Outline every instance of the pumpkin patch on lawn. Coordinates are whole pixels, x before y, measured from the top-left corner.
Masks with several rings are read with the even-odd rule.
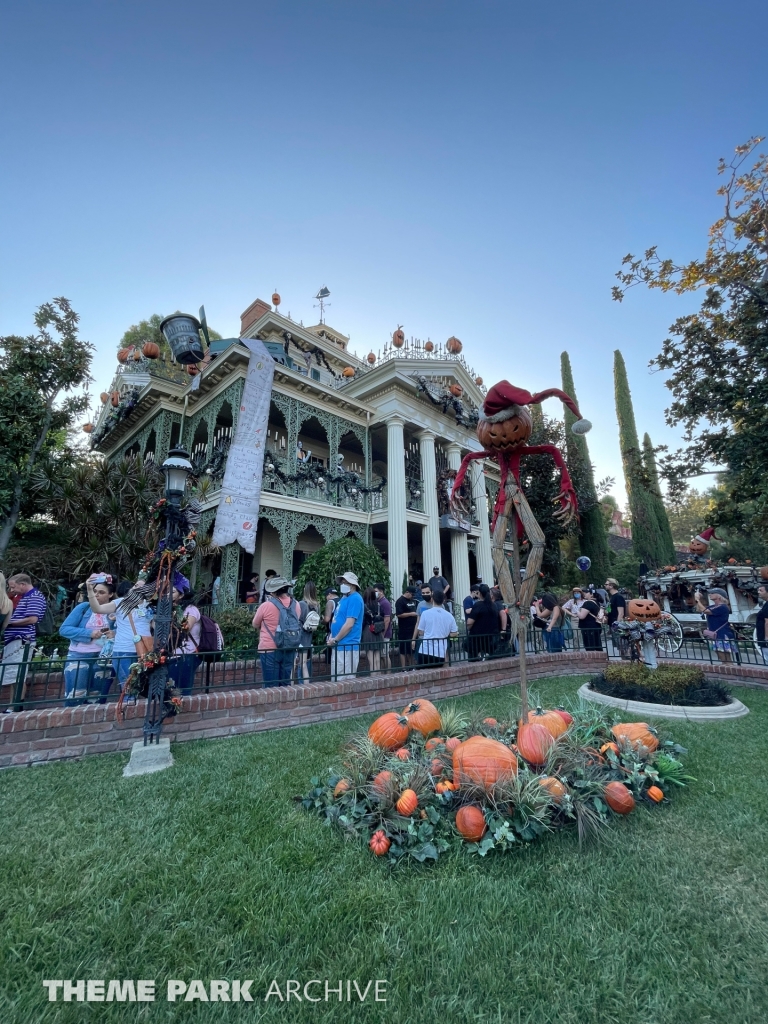
[[[475,713],[470,720],[452,705],[441,710],[427,700],[414,699],[401,711],[388,712],[376,719],[366,733],[353,736],[346,746],[338,768],[324,781],[313,777],[311,791],[298,799],[307,810],[314,810],[338,828],[366,843],[374,855],[394,863],[409,857],[421,862],[435,860],[453,847],[470,853],[511,852],[558,829],[575,828],[580,841],[599,837],[607,825],[641,806],[649,810],[666,802],[674,788],[692,781],[679,758],[687,751],[670,740],[661,740],[645,723],[622,723],[611,709],[529,710],[527,723],[512,713],[501,722]]]

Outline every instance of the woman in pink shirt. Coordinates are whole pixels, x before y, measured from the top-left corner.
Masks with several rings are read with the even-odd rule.
[[[201,613],[194,603],[189,582],[181,573],[175,573],[173,590],[174,622],[172,626],[169,647],[173,649],[173,656],[169,664],[169,676],[184,696],[190,694],[194,684],[195,675],[200,663],[197,652],[201,633]]]
[[[295,617],[300,631],[300,604],[289,594],[290,584],[286,579],[278,576],[269,579],[265,584],[265,599],[259,606],[253,618],[253,627],[259,631],[259,641],[258,646],[264,686],[284,685],[291,682],[294,660],[298,648],[278,648],[275,638],[280,626],[281,615],[280,606]]]

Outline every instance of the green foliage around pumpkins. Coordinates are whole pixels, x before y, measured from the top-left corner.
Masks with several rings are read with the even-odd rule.
[[[390,575],[385,562],[374,546],[365,544],[356,538],[346,537],[326,545],[303,562],[298,573],[294,593],[301,597],[305,583],[313,579],[319,596],[328,587],[336,584],[338,576],[348,571],[354,572],[358,577],[361,591],[377,583],[384,584],[388,596],[400,597],[399,593],[392,596]]]
[[[380,716],[367,732],[350,736],[336,765],[324,779],[312,777],[310,791],[295,798],[307,810],[317,814],[346,837],[365,843],[373,854],[393,864],[409,861],[434,862],[447,853],[485,855],[518,852],[556,830],[573,829],[580,841],[602,838],[611,822],[640,804],[650,809],[664,801],[675,788],[692,781],[679,757],[687,751],[669,739],[661,740],[645,725],[621,725],[618,712],[584,701],[564,713],[571,720],[564,732],[551,728],[546,755],[530,763],[521,755],[527,744],[519,725],[520,706],[510,707],[506,722],[484,717],[481,711],[465,717],[454,704],[440,707],[440,730],[432,732],[403,724],[408,712]],[[457,760],[462,744],[483,738],[506,748],[505,760],[517,766],[482,779],[468,780],[466,760]],[[398,719],[406,737],[398,748],[386,749],[374,740],[383,718]],[[621,730],[639,730],[650,744],[627,736]],[[546,730],[531,717],[534,729]],[[473,832],[465,826],[471,818]]]
[[[721,706],[730,702],[730,690],[721,684],[707,680],[703,668],[695,665],[676,664],[672,665],[661,664],[654,671],[642,664],[611,664],[591,680],[591,688],[607,696],[651,703],[674,704],[685,706]]]

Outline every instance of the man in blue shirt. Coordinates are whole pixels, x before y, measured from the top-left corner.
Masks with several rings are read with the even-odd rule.
[[[358,666],[364,614],[364,604],[357,575],[350,571],[336,578],[340,585],[341,598],[331,621],[331,628],[327,643],[332,649],[332,679],[354,679]]]

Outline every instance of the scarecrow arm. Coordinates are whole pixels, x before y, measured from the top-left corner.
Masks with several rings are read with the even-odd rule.
[[[489,457],[489,453],[484,451],[482,452],[471,452],[464,456],[454,481],[450,496],[450,503],[451,509],[458,512],[465,517],[468,511],[461,499],[458,492],[465,478],[469,465],[471,461]]]
[[[526,447],[522,452],[527,455],[546,454],[550,455],[561,472],[560,491],[558,498],[561,506],[560,512],[556,514],[564,525],[575,519],[578,519],[578,506],[576,494],[566,465],[560,452],[554,445],[547,444]]]

